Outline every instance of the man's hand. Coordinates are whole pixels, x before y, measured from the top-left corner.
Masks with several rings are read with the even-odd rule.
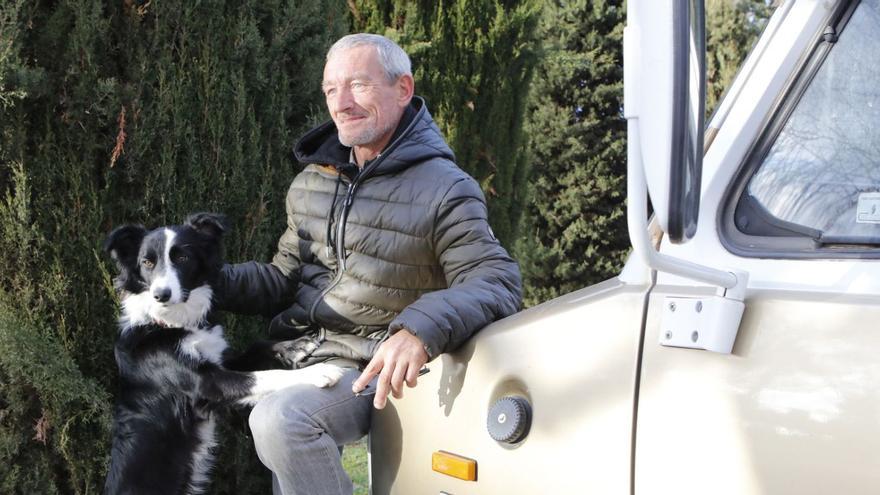
[[[416,386],[420,369],[428,362],[428,355],[420,339],[408,331],[402,329],[393,335],[381,345],[358,379],[352,384],[353,393],[360,393],[377,374],[378,380],[373,404],[376,409],[384,408],[387,400],[387,396],[390,390],[395,398],[402,398],[404,382],[411,388]]]

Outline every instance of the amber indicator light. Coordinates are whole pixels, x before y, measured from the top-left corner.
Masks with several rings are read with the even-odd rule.
[[[437,451],[432,454],[432,470],[443,474],[467,481],[476,481],[476,468],[477,464],[475,460],[464,457],[444,451]]]

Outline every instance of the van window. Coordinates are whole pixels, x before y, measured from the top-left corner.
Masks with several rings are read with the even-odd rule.
[[[746,234],[770,236],[806,236],[818,241],[819,245],[848,244],[872,244],[880,242],[880,83],[880,0],[864,0],[856,9],[811,80],[740,197],[734,216],[734,223],[739,231]]]

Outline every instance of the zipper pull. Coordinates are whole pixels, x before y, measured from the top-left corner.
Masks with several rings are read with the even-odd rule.
[[[351,205],[353,201],[353,194],[355,189],[355,183],[353,182],[349,185],[344,204],[345,208],[349,208]]]

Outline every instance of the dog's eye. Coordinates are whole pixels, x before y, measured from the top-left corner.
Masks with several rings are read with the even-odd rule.
[[[149,269],[153,269],[155,265],[156,264],[152,261],[148,259],[144,259],[142,262],[142,264],[145,268]]]
[[[184,263],[188,261],[189,259],[189,257],[185,255],[178,255],[175,259],[175,263],[178,264]]]

